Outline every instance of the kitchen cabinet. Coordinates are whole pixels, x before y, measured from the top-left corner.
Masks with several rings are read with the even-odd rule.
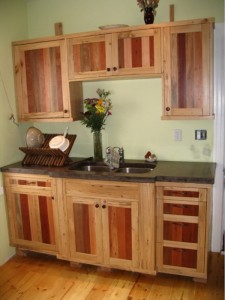
[[[82,88],[81,83],[78,82],[69,84],[68,77],[66,49],[66,44],[64,39],[59,40],[37,41],[29,41],[22,43],[13,43],[15,70],[15,78],[18,114],[19,121],[50,121],[69,121],[79,119],[82,108]]]
[[[28,174],[30,175],[11,173],[4,173],[4,180],[6,196],[6,202],[8,215],[9,233],[11,245],[15,246],[19,249],[24,249],[51,254],[57,254],[57,248],[55,220],[56,210],[54,199],[54,186],[53,181],[49,176]]]
[[[163,88],[164,99],[163,104],[163,119],[180,119],[213,118],[213,91],[212,87],[213,75],[213,67],[212,63],[213,57],[213,24],[211,19],[202,21],[179,25],[175,24],[163,28]]]
[[[102,31],[100,33],[87,36],[78,36],[67,39],[68,51],[69,80],[86,80],[102,78],[106,78],[114,76],[145,75],[156,75],[161,73],[161,33],[160,28],[156,28],[152,29],[133,30],[128,29],[120,31],[118,29],[114,32]]]
[[[154,212],[154,184],[149,184],[118,182],[87,180],[71,179],[64,179],[62,192],[65,196],[66,210],[62,207],[59,211],[61,212],[60,220],[69,220],[61,226],[61,233],[59,234],[63,239],[60,243],[59,257],[76,262],[90,263],[103,266],[119,268],[136,271],[140,271],[151,274],[155,274],[154,223],[155,223]],[[68,244],[70,250],[68,253]]]
[[[209,243],[208,239],[210,224],[210,209],[211,185],[206,185],[179,183],[156,182],[157,190],[157,270],[160,272],[175,274],[189,276],[200,279],[206,280],[207,276],[207,263]]]

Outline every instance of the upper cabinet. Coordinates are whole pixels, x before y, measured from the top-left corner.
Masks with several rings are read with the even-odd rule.
[[[68,54],[69,76],[69,80],[87,80],[105,77],[135,75],[149,75],[154,74],[154,76],[161,73],[161,41],[160,28],[154,28],[156,29],[129,30],[118,32],[94,34],[95,35],[73,37],[68,39]]]
[[[66,121],[78,118],[78,114],[80,114],[81,108],[82,93],[81,84],[77,83],[73,84],[69,87],[66,52],[66,47],[65,40],[54,40],[56,41],[35,42],[24,44],[14,44],[14,51],[16,87],[18,106],[19,121],[26,121],[31,120],[36,121],[51,120],[55,121],[60,120],[64,120]],[[70,89],[74,92],[70,94]]]
[[[202,23],[164,27],[163,30],[163,81],[164,91],[163,114],[163,119],[182,119],[207,118],[212,117],[213,113],[212,109],[212,68],[212,40],[213,23],[203,19]]]
[[[19,42],[13,43],[15,60],[15,73],[19,121],[70,121],[79,119],[81,115],[83,99],[82,92],[82,81],[121,78],[162,77],[163,87],[163,110],[162,119],[200,119],[213,117],[213,90],[212,86],[213,76],[213,18],[139,26],[118,28],[66,35],[57,37]]]

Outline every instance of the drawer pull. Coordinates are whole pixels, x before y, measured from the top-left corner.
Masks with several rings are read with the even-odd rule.
[[[105,209],[106,207],[105,203],[104,205],[103,203],[102,208]]]
[[[99,204],[96,204],[95,207],[98,208],[99,208]]]

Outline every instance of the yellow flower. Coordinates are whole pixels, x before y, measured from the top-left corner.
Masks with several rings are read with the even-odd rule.
[[[103,99],[100,98],[97,102],[97,106],[101,106],[103,102]]]
[[[106,112],[105,111],[105,108],[97,104],[95,107],[97,110],[97,112],[102,113]]]

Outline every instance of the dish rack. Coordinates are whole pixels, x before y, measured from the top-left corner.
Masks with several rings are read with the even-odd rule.
[[[69,141],[69,146],[63,153],[61,150],[57,149],[52,149],[49,147],[49,143],[51,139],[60,134],[44,134],[44,136],[45,140],[43,145],[41,148],[29,147],[19,147],[20,150],[26,154],[22,162],[23,165],[30,165],[51,166],[63,166],[71,161],[72,160],[68,157],[71,150],[74,142],[76,138],[76,135],[71,135],[67,134],[66,137]]]

